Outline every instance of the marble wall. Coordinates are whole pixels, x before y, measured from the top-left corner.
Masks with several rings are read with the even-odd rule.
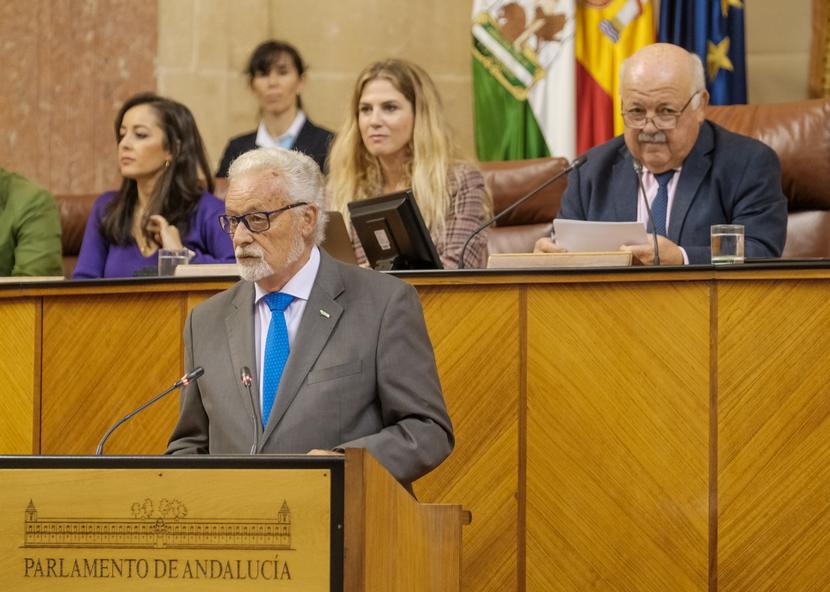
[[[158,82],[160,91],[188,104],[194,111],[207,145],[211,161],[217,164],[228,137],[254,129],[258,121],[256,104],[248,89],[247,79],[242,73],[250,53],[259,42],[271,37],[285,40],[297,46],[309,66],[303,97],[305,110],[315,122],[335,130],[341,125],[357,73],[370,62],[388,57],[406,57],[424,66],[439,85],[448,115],[462,149],[472,156],[473,138],[469,32],[471,2],[424,0],[417,2],[391,2],[387,0],[315,0],[309,3],[290,0],[159,0],[159,49]]]
[[[0,166],[19,172],[57,193],[90,193],[115,186],[119,180],[116,163],[113,119],[122,101],[139,90],[155,90],[154,68],[157,42],[157,8],[155,2],[136,2],[127,0],[1,0],[0,5],[0,128]]]
[[[791,0],[784,2],[777,0],[743,0],[746,10],[745,24],[748,79],[748,100],[752,103],[783,102],[808,98],[810,50],[812,34],[812,0]]]

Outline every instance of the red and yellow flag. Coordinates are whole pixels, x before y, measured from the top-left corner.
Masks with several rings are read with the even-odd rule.
[[[581,153],[622,133],[623,127],[620,106],[620,92],[619,67],[623,61],[644,46],[655,42],[655,33],[652,2],[648,0],[582,0],[577,4],[575,51],[577,63],[576,73],[577,83],[577,154]]]

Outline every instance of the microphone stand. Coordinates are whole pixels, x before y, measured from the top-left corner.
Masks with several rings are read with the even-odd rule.
[[[652,231],[654,254],[654,265],[660,265],[660,258],[655,224],[651,208],[647,198],[642,178],[643,170],[643,164],[637,159],[633,159],[633,166],[637,177],[639,190],[641,192],[646,209],[649,223],[651,227]]]
[[[583,155],[573,160],[569,166],[559,172],[503,210],[498,214],[485,223],[479,226],[468,238],[463,245],[460,256],[458,269],[464,269],[464,257],[470,241],[483,230],[503,217],[524,203],[552,183],[573,170],[583,165],[586,161],[587,157]]]
[[[186,386],[191,382],[204,374],[204,369],[201,367],[197,367],[189,373],[184,376],[169,388],[126,415],[120,419],[109,428],[97,446],[95,456],[102,456],[105,443],[115,430],[127,421],[171,392],[181,387]]]
[[[251,384],[252,386],[252,375],[250,369],[246,366],[240,370],[240,379],[242,383],[246,388],[252,404],[253,406],[253,398]],[[258,432],[259,430],[255,413],[252,414],[253,426],[253,439],[250,454],[253,455],[257,453],[258,439]]]

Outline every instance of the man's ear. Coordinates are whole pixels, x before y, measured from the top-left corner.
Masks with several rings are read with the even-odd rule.
[[[318,206],[315,204],[309,204],[303,208],[302,216],[303,226],[302,232],[304,237],[307,238],[313,236],[317,224],[318,216]]]
[[[709,103],[710,96],[707,90],[703,89],[699,95],[700,99],[700,103],[697,112],[697,118],[700,124],[704,121],[705,117],[705,109]]]

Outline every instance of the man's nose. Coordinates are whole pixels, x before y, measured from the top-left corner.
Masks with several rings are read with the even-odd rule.
[[[239,221],[236,226],[231,236],[234,246],[240,245],[244,245],[249,244],[252,240],[252,233],[250,232],[242,221]]]
[[[656,115],[646,116],[645,126],[642,129],[643,132],[650,134],[654,134],[660,131],[654,122]]]

